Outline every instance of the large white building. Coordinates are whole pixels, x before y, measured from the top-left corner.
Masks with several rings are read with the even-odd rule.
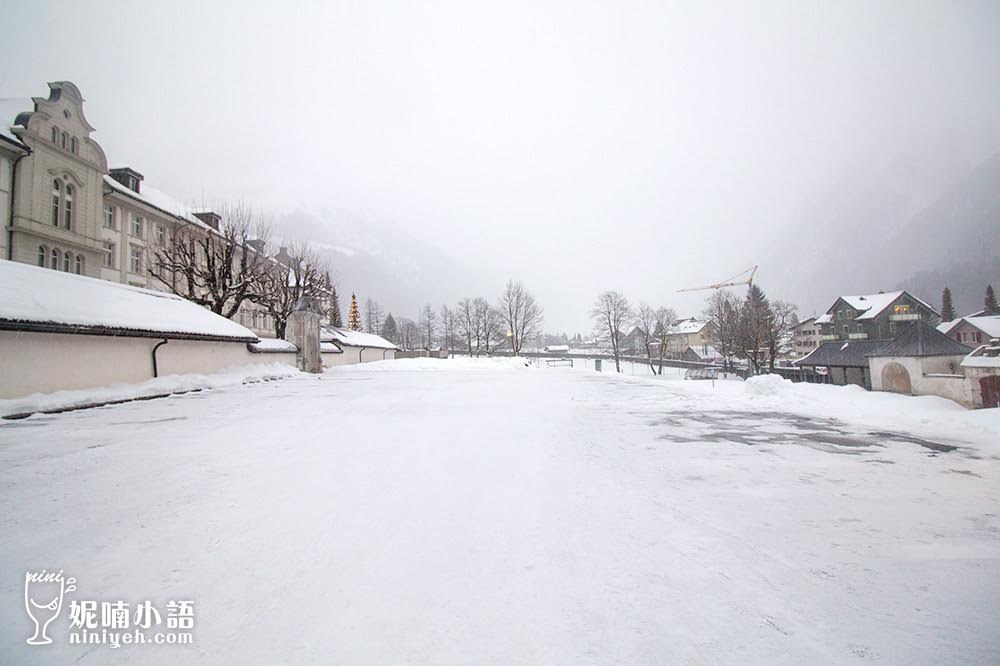
[[[10,260],[151,289],[169,290],[169,286],[153,276],[155,247],[165,246],[182,227],[208,234],[219,230],[220,217],[211,211],[195,210],[146,184],[140,172],[126,167],[109,169],[106,153],[92,137],[95,128],[87,121],[79,88],[69,81],[49,82],[49,97],[0,99],[0,209],[5,229],[0,245],[0,256]],[[274,336],[273,322],[268,314],[247,301],[235,318],[261,336]]]

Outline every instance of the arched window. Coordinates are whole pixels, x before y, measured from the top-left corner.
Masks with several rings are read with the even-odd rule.
[[[37,263],[39,267],[46,267],[48,252],[46,246],[40,245],[38,248],[38,252]]]
[[[65,188],[64,207],[64,228],[68,230],[72,229],[73,211],[73,199],[74,189],[71,184],[67,184]]]
[[[72,256],[70,252],[66,251],[63,256],[63,271],[68,272],[72,271],[71,270]]]
[[[65,149],[67,148],[68,139],[68,135],[66,132],[62,132],[61,135],[61,141],[60,143],[62,148]]]
[[[58,179],[54,179],[52,187],[52,222],[53,226],[59,226],[60,201],[62,188],[61,183]]]
[[[78,147],[77,137],[72,137],[70,141],[70,149],[73,154],[77,153]]]
[[[50,267],[55,270],[58,270],[59,264],[59,250],[56,248],[52,248],[50,256]]]
[[[84,262],[84,258],[82,254],[77,254],[75,258],[75,262],[74,271],[77,275],[83,274]]]

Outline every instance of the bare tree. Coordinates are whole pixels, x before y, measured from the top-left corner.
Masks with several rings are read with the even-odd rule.
[[[440,315],[441,347],[447,350],[452,350],[454,346],[456,334],[457,320],[456,313],[446,305],[442,305]]]
[[[655,367],[653,361],[653,350],[655,338],[656,320],[656,311],[645,302],[641,302],[633,317],[633,325],[641,337],[647,358],[647,362],[651,370],[655,375]]]
[[[398,345],[406,350],[413,350],[418,346],[420,337],[420,330],[417,324],[413,320],[401,317],[398,321],[399,338]]]
[[[279,339],[284,338],[288,319],[301,298],[313,298],[318,308],[331,297],[327,275],[327,268],[324,262],[304,244],[293,245],[281,262],[273,258],[267,262],[265,270],[262,271],[251,296],[252,300],[263,308],[273,318],[275,335]]]
[[[499,300],[499,311],[507,327],[510,337],[512,350],[515,355],[519,354],[525,341],[538,333],[543,317],[541,308],[536,302],[533,295],[525,289],[522,283],[509,280]]]
[[[178,229],[165,244],[152,249],[153,261],[148,262],[150,275],[176,294],[227,318],[231,318],[236,315],[244,301],[251,300],[269,260],[259,248],[264,248],[269,232],[269,225],[248,204],[238,203],[221,208],[221,227],[217,230],[192,223]]]
[[[380,336],[384,318],[384,313],[382,308],[378,302],[368,297],[365,302],[364,310],[364,314],[366,325],[366,330]]]
[[[770,325],[767,331],[767,338],[769,354],[769,369],[773,371],[776,358],[784,351],[786,351],[791,342],[795,327],[798,325],[797,307],[790,303],[776,300],[771,302],[770,307],[771,312]]]
[[[641,303],[633,318],[633,324],[639,330],[643,340],[648,363],[652,372],[662,375],[663,361],[667,350],[670,328],[677,322],[677,316],[675,311],[669,308],[662,307],[654,309],[645,303]],[[657,360],[658,368],[654,366],[654,355]]]
[[[740,307],[738,299],[730,292],[718,290],[707,301],[703,314],[709,325],[709,334],[713,345],[722,356],[724,370],[728,370],[731,366],[733,358],[737,353],[739,347],[737,338],[738,334]]]
[[[672,329],[676,324],[678,320],[678,314],[671,308],[661,307],[656,310],[656,321],[653,334],[655,339],[658,353],[658,369],[657,374],[662,375],[663,371],[663,361],[668,349],[669,340]]]
[[[470,356],[473,354],[473,340],[477,338],[477,348],[478,343],[477,318],[476,317],[474,300],[467,297],[459,301],[456,308],[456,321],[457,329],[464,339]]]
[[[437,326],[437,319],[436,314],[430,304],[426,304],[421,310],[419,322],[424,347],[429,350],[433,347]]]
[[[503,317],[499,311],[488,303],[485,298],[477,298],[481,335],[485,353],[489,355],[491,351],[501,346],[507,337]]]
[[[591,311],[591,317],[595,324],[595,331],[598,336],[606,335],[610,340],[617,373],[621,371],[620,361],[621,355],[620,346],[624,327],[631,317],[631,310],[627,297],[616,291],[606,291],[600,294]]]

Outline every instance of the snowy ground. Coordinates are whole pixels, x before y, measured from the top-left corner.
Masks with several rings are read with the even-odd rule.
[[[282,663],[504,662],[563,663],[987,663],[1000,661],[1000,420],[996,409],[970,413],[942,400],[865,393],[858,389],[779,383],[665,381],[566,368],[526,368],[516,362],[418,359],[337,368],[325,375],[237,385],[162,399],[0,423],[0,663],[103,663],[115,657],[147,662]],[[65,570],[80,586],[68,599],[195,600],[194,646],[72,646],[64,644],[69,622],[64,610],[50,630],[55,646],[26,646],[32,627],[24,611],[23,572],[47,567]]]

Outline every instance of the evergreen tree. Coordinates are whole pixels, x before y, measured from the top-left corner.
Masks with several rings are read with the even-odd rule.
[[[328,322],[334,327],[339,328],[343,328],[343,322],[341,309],[339,303],[339,298],[335,285],[334,287],[331,282],[330,289],[331,294],[327,314]]]
[[[382,329],[381,334],[383,338],[395,344],[399,344],[399,332],[397,322],[390,312],[386,317],[382,325]]]
[[[1000,315],[1000,305],[998,302],[994,291],[992,285],[988,285],[987,288],[984,300],[985,314],[990,315]]]
[[[348,318],[348,328],[353,331],[362,331],[361,316],[358,307],[356,295],[352,293],[351,303]]]
[[[957,318],[953,304],[950,288],[945,287],[942,294],[942,320],[946,322],[951,321]]]

